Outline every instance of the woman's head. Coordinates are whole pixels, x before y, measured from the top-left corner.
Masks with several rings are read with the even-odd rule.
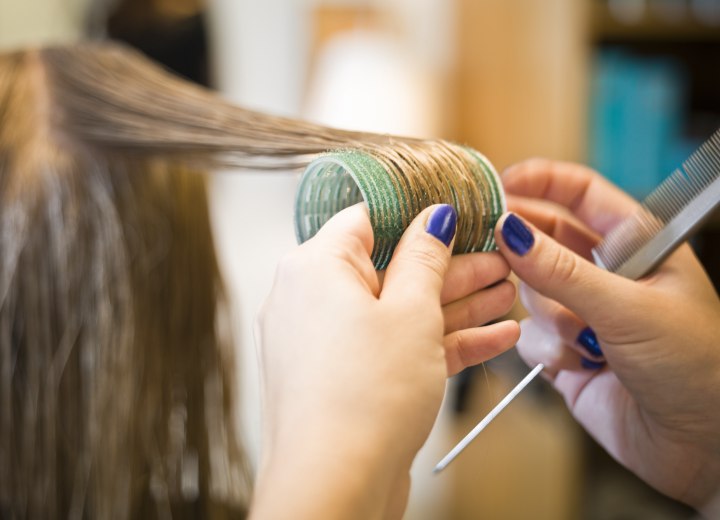
[[[116,146],[114,136],[142,105],[114,106],[91,88],[92,77],[83,78],[85,88],[65,81],[67,61],[76,57],[75,72],[83,60],[104,62],[103,52],[119,58],[125,50],[80,48],[25,51],[0,56],[0,513],[12,517],[129,517],[187,513],[204,517],[228,507],[241,507],[247,496],[247,472],[236,443],[231,376],[234,366],[231,347],[216,331],[222,312],[222,287],[215,258],[202,173],[179,158],[180,150],[144,154],[141,145],[124,141]],[[101,121],[87,131],[101,137],[94,141],[82,132],[87,115],[76,105],[84,96]]]

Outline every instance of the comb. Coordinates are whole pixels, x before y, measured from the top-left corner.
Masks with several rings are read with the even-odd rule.
[[[595,264],[630,279],[638,279],[649,273],[696,230],[720,203],[720,128],[673,173],[644,200],[639,211],[616,226],[592,251]]]
[[[612,229],[592,251],[593,258],[597,266],[631,279],[638,279],[649,273],[693,233],[711,214],[720,203],[720,128],[712,136],[646,198],[637,212]],[[447,467],[477,436],[545,367],[539,363],[504,399],[435,466],[433,472],[438,473]]]

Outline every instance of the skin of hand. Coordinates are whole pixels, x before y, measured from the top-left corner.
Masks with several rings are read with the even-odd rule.
[[[509,321],[477,327],[508,312],[515,298],[515,287],[505,280],[510,270],[499,253],[479,253],[450,257],[455,226],[455,212],[447,205],[432,206],[421,213],[406,231],[385,274],[375,272],[370,256],[373,246],[373,235],[366,209],[360,205],[345,209],[330,220],[313,239],[300,246],[280,263],[271,292],[259,316],[256,329],[264,412],[263,451],[251,513],[252,518],[399,518],[405,509],[409,487],[409,472],[412,461],[429,434],[443,398],[446,376],[510,349],[519,337],[519,324]],[[448,214],[452,212],[452,235],[441,238],[430,233],[431,219]]]
[[[546,363],[545,375],[563,396],[573,415],[613,457],[661,492],[693,506],[710,518],[720,517],[720,409],[720,299],[688,244],[681,245],[655,272],[636,282],[600,269],[592,263],[590,249],[615,225],[638,208],[638,203],[591,170],[579,165],[536,159],[513,166],[504,173],[503,180],[512,213],[502,216],[495,230],[500,250],[522,282],[520,297],[532,316],[522,322],[518,350],[528,364]],[[599,356],[595,346],[600,346],[604,359]]]

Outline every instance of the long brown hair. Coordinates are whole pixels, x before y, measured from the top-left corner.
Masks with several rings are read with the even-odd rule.
[[[232,379],[234,360],[230,344],[217,332],[223,297],[208,216],[204,176],[196,169],[167,156],[144,156],[92,142],[75,130],[73,88],[55,74],[74,53],[73,49],[19,52],[0,57],[0,518],[63,518],[208,517],[241,512],[248,501],[249,475],[236,437]],[[93,109],[111,112],[120,120],[124,109],[93,100]],[[104,135],[113,130],[112,117],[105,119]],[[75,55],[80,60],[94,53],[88,49]],[[91,89],[77,94],[93,97]]]
[[[224,165],[271,168],[303,166],[313,154],[332,149],[357,148],[372,154],[427,192],[433,182],[423,168],[435,170],[448,164],[462,176],[463,165],[472,161],[447,143],[343,131],[242,109],[222,100],[218,95],[172,76],[137,53],[121,46],[88,44],[0,54],[0,517],[35,518],[209,517],[242,512],[249,498],[250,478],[235,432],[232,348],[217,330],[223,315],[223,293],[211,235],[202,168]]]

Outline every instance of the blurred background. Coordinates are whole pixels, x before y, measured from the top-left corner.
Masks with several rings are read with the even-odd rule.
[[[470,145],[487,155],[498,169],[533,155],[589,163],[636,197],[642,198],[720,125],[720,0],[21,0],[0,0],[0,49],[76,40],[85,37],[122,39],[187,78],[213,88],[244,106],[347,128],[449,139]],[[414,468],[414,487],[406,518],[609,519],[692,519],[690,510],[655,493],[608,458],[569,417],[563,404],[544,381],[538,381],[506,410],[446,472],[433,478],[429,470],[528,370],[512,353],[452,379],[440,420]],[[294,246],[293,197],[300,172],[259,173],[217,172],[212,178],[211,194],[216,240],[233,305],[242,375],[242,428],[251,460],[256,462],[259,448],[259,404],[252,332],[253,319],[271,285],[276,261]],[[715,214],[693,242],[716,285],[720,282],[720,215]]]

